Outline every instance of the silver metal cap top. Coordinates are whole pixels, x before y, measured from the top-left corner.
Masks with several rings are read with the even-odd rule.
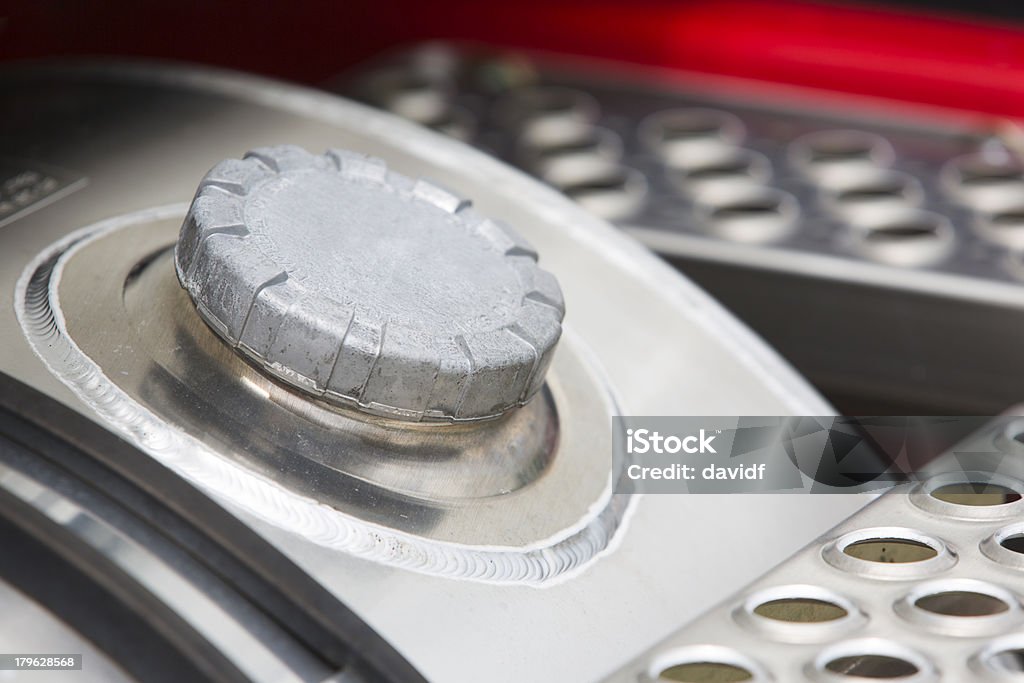
[[[279,379],[330,402],[405,420],[477,420],[497,416],[529,400],[540,388],[560,332],[565,305],[556,278],[536,265],[537,253],[509,227],[476,214],[468,202],[435,185],[390,172],[381,160],[334,149],[318,157],[292,145],[258,149],[216,165],[202,181],[182,228],[175,252],[176,274],[206,323],[236,350]]]

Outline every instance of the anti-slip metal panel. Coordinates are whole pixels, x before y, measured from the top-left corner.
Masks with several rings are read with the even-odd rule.
[[[920,483],[903,485],[886,494],[693,623],[686,626],[607,680],[619,683],[655,683],[707,681],[815,681],[819,683],[872,680],[927,681],[1019,681],[1024,670],[1024,472],[1022,465],[1024,422],[1017,418],[1000,418],[953,447],[950,454],[929,465]]]
[[[975,125],[949,125],[918,111],[862,109],[820,93],[793,93],[789,101],[735,81],[716,84],[627,67],[442,45],[429,45],[368,65],[346,77],[340,90],[481,147],[556,187],[590,211],[614,222],[690,274],[766,337],[814,381],[861,413],[892,404],[909,411],[1000,412],[1021,397],[1019,389],[1005,378],[1024,373],[1016,348],[1023,339],[1009,320],[1019,319],[1024,267],[1024,170],[1011,126],[978,119]]]

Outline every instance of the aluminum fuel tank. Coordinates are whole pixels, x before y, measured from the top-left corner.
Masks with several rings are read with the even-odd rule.
[[[598,681],[864,505],[862,496],[628,496],[612,494],[611,415],[826,415],[833,410],[768,347],[703,292],[641,246],[538,182],[458,142],[344,99],[254,77],[168,66],[17,66],[0,76],[0,167],[5,185],[0,211],[0,371],[35,386],[119,435],[200,488],[265,537],[369,623],[430,680]],[[500,341],[481,335],[506,328]]]

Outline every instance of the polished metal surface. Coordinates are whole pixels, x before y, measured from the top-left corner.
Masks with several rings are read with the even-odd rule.
[[[242,158],[222,161],[205,176],[186,216],[175,252],[176,273],[205,321],[227,342],[269,374],[323,400],[374,414],[414,421],[469,421],[493,418],[527,403],[540,389],[561,331],[564,303],[556,279],[536,266],[537,252],[508,226],[477,214],[469,201],[423,179],[414,179],[389,171],[382,160],[337,149],[318,156],[292,145],[251,150]]]
[[[857,496],[755,496],[730,498],[726,506],[717,496],[655,496],[634,498],[610,543],[593,533],[605,502],[542,544],[521,545],[529,530],[569,513],[585,497],[571,485],[548,508],[483,524],[493,497],[445,506],[467,520],[481,503],[477,537],[494,539],[486,546],[430,541],[442,554],[423,554],[417,536],[402,530],[402,511],[354,538],[366,553],[339,550],[347,527],[327,527],[316,509],[351,523],[358,518],[305,497],[304,508],[291,508],[291,530],[251,510],[271,510],[290,490],[252,468],[261,444],[253,437],[240,452],[218,441],[226,415],[199,405],[194,414],[210,430],[208,445],[190,433],[197,425],[135,408],[147,396],[167,410],[179,399],[159,399],[176,346],[160,341],[162,361],[149,356],[152,337],[137,324],[153,318],[132,295],[146,291],[149,275],[178,293],[177,306],[191,305],[174,280],[169,250],[199,178],[217,162],[256,147],[287,143],[315,150],[340,147],[382,158],[400,174],[428,178],[474,200],[482,215],[499,216],[520,230],[561,284],[566,304],[565,337],[555,354],[549,382],[562,435],[573,428],[600,440],[614,410],[627,414],[828,414],[831,408],[777,356],[703,292],[637,244],[559,195],[496,160],[392,117],[325,94],[241,76],[166,67],[23,68],[0,76],[0,143],[11,155],[73,171],[89,184],[0,228],[0,290],[9,293],[0,315],[0,366],[123,435],[176,472],[197,482],[350,606],[431,680],[455,682],[493,679],[541,681],[598,680],[864,504]],[[152,230],[152,264],[133,258],[131,240],[124,241],[124,257],[110,260],[111,272],[139,263],[139,278],[125,290],[124,316],[135,305],[134,336],[95,348],[102,331],[63,333],[83,321],[90,292],[133,281],[97,268],[78,270],[76,248],[101,248],[103,233],[123,230],[139,235]],[[584,405],[603,404],[601,419],[574,425],[559,405],[558,391],[587,391],[588,383],[557,388],[563,362],[601,370],[607,386]],[[259,412],[232,414],[236,433],[268,434],[276,426],[260,422],[268,412],[280,416],[297,397],[301,415],[324,415],[303,395],[282,387],[245,403]],[[89,357],[72,343],[64,356],[49,356],[51,343],[76,337],[94,339],[88,351],[103,359],[73,376],[60,371],[60,359]],[[518,580],[492,554],[520,558],[538,554],[557,569],[540,582],[528,571]],[[239,483],[261,485],[247,509],[224,492]],[[546,549],[573,538],[593,551],[589,559]],[[30,290],[63,253],[66,257],[55,286]],[[201,330],[229,358],[243,362],[193,314],[192,331]],[[607,469],[611,451],[609,443],[591,448],[586,456]],[[545,484],[545,475],[503,498],[529,498]],[[471,567],[467,572],[425,571],[418,563],[432,556],[440,567]],[[311,431],[279,431],[281,441],[299,447]],[[56,317],[35,327],[31,316],[49,306]],[[60,286],[63,276],[78,278],[80,292]],[[487,483],[463,479],[452,486],[485,487]],[[110,297],[95,297],[97,307],[110,304]],[[564,454],[558,441],[551,466]],[[155,369],[150,375],[132,373],[138,367]],[[124,398],[134,381],[138,396]],[[201,479],[210,470],[224,478]]]

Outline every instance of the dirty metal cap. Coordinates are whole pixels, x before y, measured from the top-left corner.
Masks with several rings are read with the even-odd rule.
[[[291,145],[252,150],[242,158],[218,163],[202,181],[185,220],[175,250],[176,275],[208,325],[232,347],[274,377],[329,402],[404,420],[470,421],[495,417],[526,402],[539,390],[561,331],[564,303],[555,277],[537,266],[537,253],[508,226],[475,213],[469,202],[436,185],[389,171],[382,160],[335,149],[318,156]]]

